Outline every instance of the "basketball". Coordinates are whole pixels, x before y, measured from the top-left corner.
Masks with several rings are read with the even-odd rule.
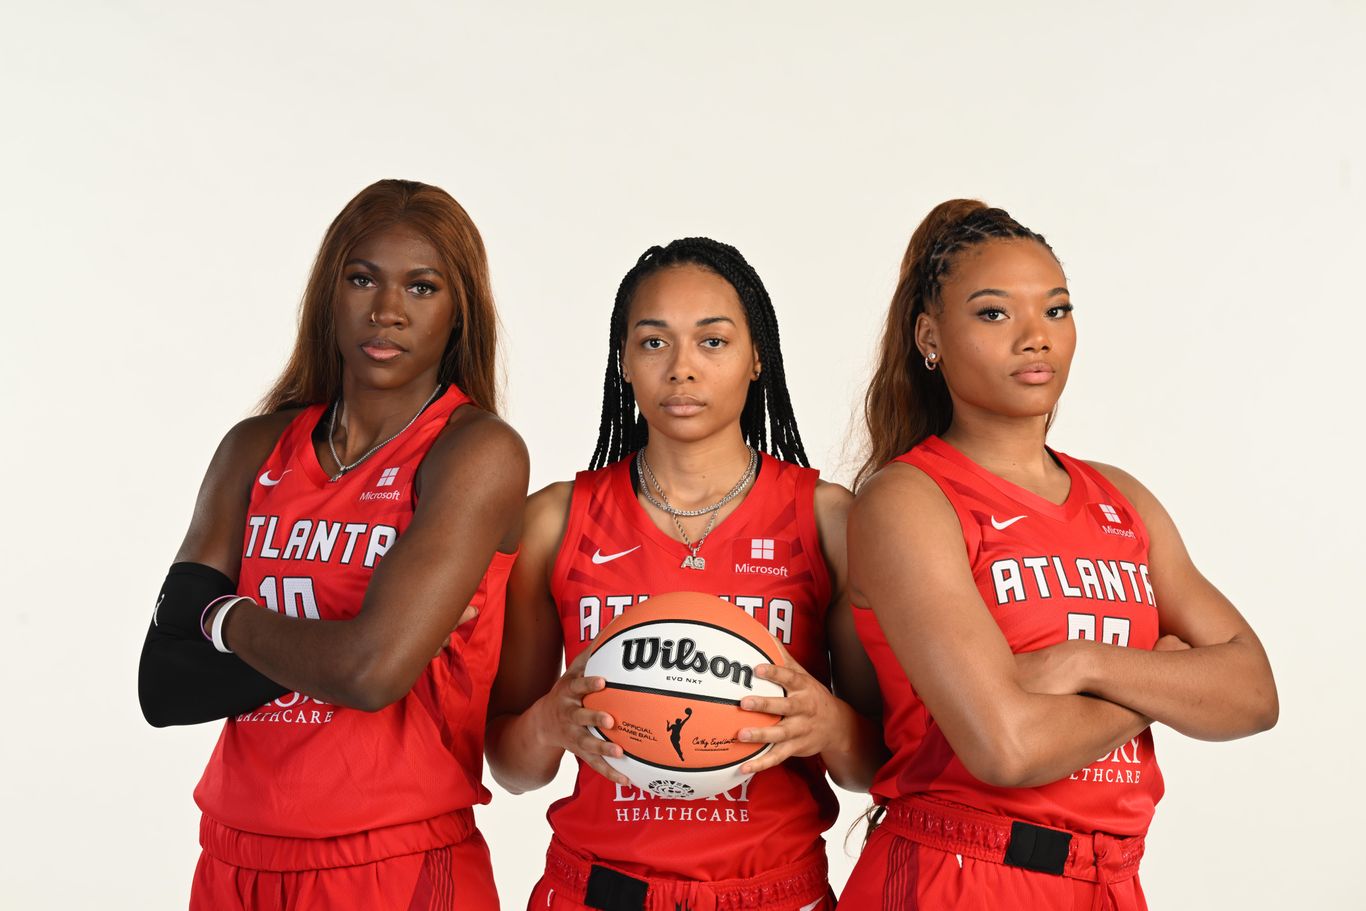
[[[782,652],[776,640],[746,612],[715,596],[690,592],[657,595],[611,621],[594,642],[584,675],[605,677],[607,687],[584,698],[585,707],[610,714],[616,723],[611,730],[589,729],[595,736],[621,746],[625,756],[605,760],[638,787],[666,799],[704,799],[738,786],[750,777],[737,771],[742,764],[767,752],[771,745],[737,741],[739,729],[776,724],[779,716],[742,710],[738,704],[745,695],[783,697],[783,688],[754,674],[754,667],[762,662],[782,666]]]

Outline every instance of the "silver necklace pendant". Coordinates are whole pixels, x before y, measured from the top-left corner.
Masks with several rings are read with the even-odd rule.
[[[636,464],[637,472],[642,478],[642,490],[648,502],[670,516],[684,544],[691,551],[682,561],[680,568],[701,571],[706,569],[706,559],[698,555],[699,550],[715,526],[720,508],[741,493],[753,479],[759,460],[757,449],[751,447],[749,463],[744,473],[734,487],[718,502],[710,506],[692,510],[678,510],[669,503],[667,495],[650,468],[643,448],[637,452]],[[701,536],[695,543],[690,540],[680,518],[698,516],[710,513],[708,522]],[[652,485],[658,493],[660,499],[656,499],[650,490]]]
[[[346,474],[364,462],[377,451],[402,434],[415,423],[425,410],[437,397],[441,390],[441,385],[438,381],[437,387],[418,411],[399,431],[375,445],[356,460],[349,464],[342,463],[334,443],[337,413],[342,408],[343,400],[340,396],[331,411],[328,427],[328,443],[331,456],[338,467],[337,473],[329,478],[334,484]]]

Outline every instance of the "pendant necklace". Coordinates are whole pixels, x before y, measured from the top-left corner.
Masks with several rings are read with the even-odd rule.
[[[637,451],[637,472],[645,481],[641,488],[648,502],[671,517],[685,545],[691,553],[682,560],[681,568],[705,571],[706,561],[698,553],[702,545],[715,526],[720,508],[744,491],[754,477],[758,466],[758,451],[752,447],[747,447],[749,452],[749,463],[744,473],[732,489],[713,505],[691,510],[681,510],[671,505],[665,492],[650,468],[643,448]],[[680,520],[681,517],[695,517],[710,513],[708,522],[700,538],[694,544],[689,538]],[[652,485],[659,494],[658,500],[651,491]]]
[[[335,483],[345,474],[358,466],[380,449],[409,429],[442,390],[439,382],[435,390],[409,422],[394,434],[374,446],[353,462],[346,464],[342,462],[335,447],[334,438],[337,412],[341,410],[343,400],[339,398],[330,415],[328,429],[328,440],[330,453],[339,470],[329,479]]]

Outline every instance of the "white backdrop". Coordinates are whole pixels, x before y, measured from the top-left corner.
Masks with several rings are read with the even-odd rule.
[[[284,362],[307,269],[327,223],[353,193],[381,176],[441,184],[466,206],[486,237],[503,324],[508,417],[530,444],[534,487],[570,476],[592,452],[611,299],[621,275],[648,244],[699,232],[737,244],[765,277],[779,310],[794,400],[812,458],[838,480],[851,476],[847,436],[906,239],[925,211],[947,196],[978,195],[1046,234],[1066,264],[1077,308],[1080,350],[1053,440],[1063,450],[1127,467],[1164,499],[1203,569],[1235,600],[1264,638],[1280,683],[1282,722],[1272,733],[1234,744],[1200,744],[1158,731],[1169,796],[1159,809],[1142,874],[1154,909],[1356,906],[1363,672],[1361,321],[1366,149],[1362,110],[1366,8],[1360,2],[1119,4],[797,4],[96,3],[4,4],[5,49],[0,58],[0,246],[11,350],[1,361],[4,590],[2,683],[11,696],[0,754],[0,906],[181,908],[198,850],[191,792],[217,733],[213,726],[156,732],[139,718],[135,666],[152,600],[187,523],[200,476],[221,433],[247,412]],[[515,798],[500,792],[480,813],[507,908],[521,908],[548,838],[544,807],[569,789],[565,774],[548,790]],[[831,850],[838,887],[852,863],[839,841],[866,799],[847,794]]]

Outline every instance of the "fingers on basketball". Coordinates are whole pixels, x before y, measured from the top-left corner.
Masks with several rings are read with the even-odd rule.
[[[759,757],[748,761],[741,765],[740,772],[747,775],[754,774],[779,765],[789,757],[791,751],[784,745],[776,745]]]
[[[782,716],[792,714],[795,708],[792,698],[786,697],[769,697],[747,696],[741,702],[742,710]]]
[[[571,679],[568,686],[571,696],[581,699],[588,694],[603,689],[606,684],[605,678],[598,676],[592,677],[576,677]]]

